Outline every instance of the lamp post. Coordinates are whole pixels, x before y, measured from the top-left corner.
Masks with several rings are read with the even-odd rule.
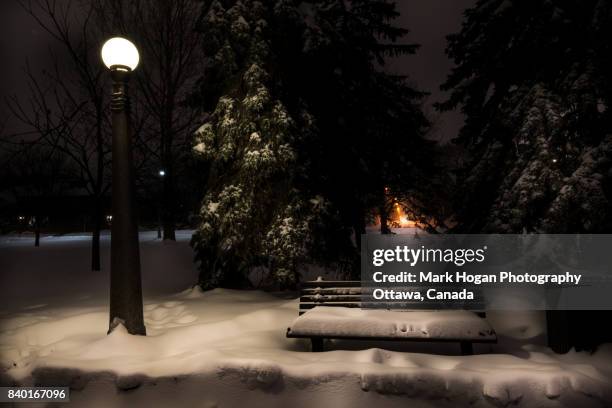
[[[106,41],[102,48],[101,54],[103,62],[109,69],[113,80],[111,101],[112,121],[112,212],[113,216],[111,228],[111,271],[109,333],[119,324],[123,324],[130,334],[146,335],[146,330],[144,325],[140,265],[138,233],[134,202],[134,183],[132,149],[130,122],[130,108],[128,92],[128,81],[131,73],[139,63],[139,54],[134,44],[123,38],[115,37]]]

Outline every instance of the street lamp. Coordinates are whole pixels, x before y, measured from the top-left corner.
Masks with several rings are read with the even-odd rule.
[[[130,334],[146,335],[143,316],[142,294],[139,249],[138,230],[134,202],[134,183],[130,120],[130,106],[128,92],[128,81],[131,73],[139,63],[139,54],[134,44],[123,38],[115,37],[106,41],[101,50],[101,56],[104,63],[109,69],[113,80],[111,100],[112,122],[112,212],[113,216],[111,228],[111,273],[109,333],[119,324],[123,324]]]

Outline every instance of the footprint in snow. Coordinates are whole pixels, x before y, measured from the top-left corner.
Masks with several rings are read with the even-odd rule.
[[[146,322],[153,328],[158,329],[191,323],[197,319],[197,317],[187,312],[187,307],[181,302],[173,301],[169,301],[161,304],[152,304],[146,305],[144,309]]]

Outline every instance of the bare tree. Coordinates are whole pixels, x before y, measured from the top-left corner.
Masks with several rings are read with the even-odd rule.
[[[142,62],[135,73],[138,86],[139,102],[149,121],[143,129],[142,139],[152,143],[143,143],[139,146],[145,150],[143,154],[149,158],[147,174],[156,177],[159,170],[163,170],[162,185],[162,218],[164,239],[175,240],[175,214],[177,210],[177,183],[185,169],[184,163],[190,157],[193,128],[198,112],[185,103],[198,78],[201,58],[199,37],[195,30],[201,4],[194,0],[134,0],[127,2],[120,0],[95,0],[99,23],[103,25],[108,35],[124,35],[134,40],[140,50]]]
[[[26,70],[30,85],[30,94],[26,103],[16,96],[9,101],[9,106],[14,115],[26,126],[34,137],[28,143],[46,143],[69,157],[77,169],[83,188],[92,199],[91,215],[93,220],[91,269],[100,270],[100,232],[102,224],[102,201],[109,188],[107,169],[110,157],[108,128],[110,129],[106,97],[105,71],[99,59],[100,33],[91,22],[94,15],[94,5],[78,1],[36,0],[18,0],[23,9],[34,19],[43,30],[55,40],[62,58],[54,51],[50,51],[54,68],[43,72],[42,78],[37,78],[28,66]]]

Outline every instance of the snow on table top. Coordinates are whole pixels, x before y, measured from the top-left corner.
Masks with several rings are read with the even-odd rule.
[[[396,311],[325,306],[313,308],[296,319],[291,326],[289,332],[289,336],[368,337],[376,337],[406,339],[438,339],[477,340],[482,341],[495,340],[495,333],[489,324],[483,319],[471,312],[461,310],[439,311]]]

